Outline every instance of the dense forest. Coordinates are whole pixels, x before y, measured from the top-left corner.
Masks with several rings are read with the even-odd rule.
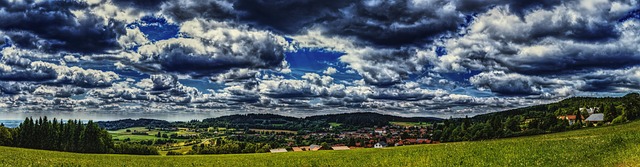
[[[12,128],[0,127],[0,145],[26,148],[50,150],[85,153],[110,153],[133,154],[158,154],[157,150],[153,147],[138,145],[114,145],[110,134],[92,121],[89,121],[85,124],[78,120],[69,120],[65,123],[56,119],[50,120],[46,117],[35,120],[32,118],[27,118],[16,128]]]

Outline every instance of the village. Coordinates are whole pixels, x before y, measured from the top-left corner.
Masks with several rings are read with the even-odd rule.
[[[375,148],[394,147],[406,145],[425,144],[437,144],[441,142],[437,141],[434,141],[430,138],[433,134],[434,130],[432,126],[407,126],[391,125],[387,126],[370,128],[362,128],[355,131],[348,131],[337,133],[312,133],[301,136],[303,139],[322,138],[332,138],[336,141],[345,141],[343,142],[339,142],[332,145],[323,144],[323,145],[314,144],[306,146],[297,145],[293,142],[289,142],[286,147],[274,149],[270,149],[270,153],[275,153],[293,151],[293,152],[306,151],[331,150],[344,150],[364,148]],[[290,136],[287,138],[291,141],[296,141],[296,136]]]

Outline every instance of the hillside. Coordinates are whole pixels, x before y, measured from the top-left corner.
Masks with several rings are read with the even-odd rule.
[[[552,113],[556,115],[573,114],[580,108],[588,108],[592,107],[601,109],[600,112],[607,112],[606,110],[612,107],[619,110],[617,115],[623,115],[630,120],[640,117],[640,97],[640,93],[630,93],[621,97],[573,97],[562,100],[558,102],[551,103],[519,108],[497,112],[478,115],[472,117],[477,120],[485,120],[495,116],[499,116],[504,117],[522,115],[529,117],[533,116],[534,117],[541,114],[548,113]],[[626,111],[626,114],[622,114],[622,110]]]
[[[110,155],[69,153],[6,147],[0,147],[0,166],[453,166],[600,166],[635,166],[640,164],[640,120],[631,123],[602,127],[590,128],[566,132],[535,136],[472,142],[460,142],[430,145],[419,145],[380,149],[364,149],[341,151],[296,152],[282,153],[211,155],[178,156],[174,157],[156,156]]]

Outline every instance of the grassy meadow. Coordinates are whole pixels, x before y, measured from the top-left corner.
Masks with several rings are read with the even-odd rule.
[[[217,155],[152,156],[81,154],[6,147],[0,147],[0,166],[150,166],[640,166],[640,121],[613,126],[599,127],[552,134],[485,141],[448,143],[428,145],[417,145],[378,149],[361,149],[342,151],[329,151],[247,154]]]

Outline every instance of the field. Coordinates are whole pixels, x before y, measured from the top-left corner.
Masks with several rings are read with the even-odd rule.
[[[267,132],[282,133],[280,132],[288,133],[297,134],[297,131],[285,130],[281,130],[265,129],[249,129],[256,132]]]
[[[189,132],[185,129],[182,129],[178,131],[162,131],[155,129],[150,130],[143,127],[131,127],[133,128],[122,129],[114,131],[108,131],[111,135],[113,139],[122,140],[124,140],[128,138],[133,141],[140,140],[166,139],[164,138],[154,136],[159,132],[162,134],[160,135],[165,134],[170,135],[175,133],[176,134],[181,135],[194,134],[198,134],[195,132]],[[137,135],[131,134],[134,132],[145,132],[149,134],[147,135]],[[183,141],[185,139],[174,139],[179,141]],[[125,131],[130,130],[130,133]]]
[[[561,133],[535,136],[472,142],[462,142],[427,145],[418,145],[379,149],[362,149],[343,151],[330,151],[246,154],[222,155],[164,156],[106,155],[82,154],[4,147],[0,147],[0,166],[640,166],[640,121],[613,126],[591,128]]]
[[[431,123],[423,122],[390,122],[390,124],[399,126],[403,126],[407,127],[414,126],[422,127],[427,126],[431,126]]]

